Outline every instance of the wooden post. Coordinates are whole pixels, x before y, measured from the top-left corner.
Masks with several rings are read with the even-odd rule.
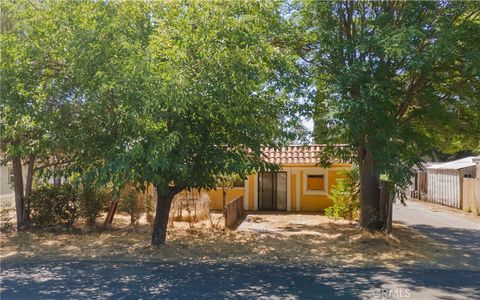
[[[118,198],[115,197],[112,201],[108,210],[106,218],[104,222],[103,227],[106,228],[110,226],[112,224],[114,216],[115,215],[118,204]]]

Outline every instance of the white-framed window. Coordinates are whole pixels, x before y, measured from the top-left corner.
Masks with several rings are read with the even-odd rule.
[[[9,184],[13,184],[14,182],[14,176],[13,169],[14,168],[10,167],[8,169],[8,182]]]
[[[328,194],[328,172],[324,169],[317,168],[310,170],[304,170],[303,175],[303,195],[324,195]]]
[[[323,174],[319,175],[320,174],[310,174],[312,175],[307,175],[307,191],[325,191],[325,185],[324,183],[325,179]]]

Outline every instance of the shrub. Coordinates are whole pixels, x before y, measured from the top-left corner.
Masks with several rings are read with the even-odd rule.
[[[338,179],[336,185],[332,188],[328,197],[333,201],[333,205],[325,209],[325,214],[331,218],[338,219],[342,218],[351,220],[358,219],[358,213],[360,206],[360,201],[358,193],[359,177],[358,168],[354,168],[347,172],[347,177],[343,179]]]
[[[110,198],[110,192],[107,188],[95,189],[90,186],[84,185],[81,193],[80,202],[80,215],[85,218],[86,224],[91,226],[95,224],[98,217],[107,205]]]
[[[69,227],[73,226],[78,218],[78,213],[79,195],[78,190],[69,184],[65,184],[58,186],[48,185],[41,187],[33,192],[26,200],[27,206],[31,212],[30,221],[31,225],[35,226],[44,227],[59,225],[65,225]]]
[[[118,204],[118,209],[120,212],[124,212],[129,214],[130,216],[130,225],[135,225],[138,221],[140,217],[140,214],[143,210],[143,204],[142,199],[141,197],[137,197],[137,193],[134,191],[130,191],[127,195],[121,198]]]

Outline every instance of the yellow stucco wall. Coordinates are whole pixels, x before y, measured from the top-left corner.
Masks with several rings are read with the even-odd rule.
[[[254,210],[254,206],[255,188],[255,177],[252,175],[251,174],[248,178],[249,189],[248,187],[249,195],[248,210]]]
[[[303,169],[300,173],[300,211],[311,212],[317,211],[322,212],[328,207],[333,204],[332,200],[328,198],[328,194],[331,189],[336,183],[338,179],[345,178],[345,174],[343,170],[328,170],[328,187],[327,194],[323,195],[304,195],[304,173]]]
[[[210,209],[218,210],[222,210],[223,208],[223,195],[222,190],[220,187],[219,189],[208,191],[208,194],[210,198]],[[227,202],[228,202],[240,196],[244,196],[245,190],[244,188],[234,188],[227,191]]]
[[[297,175],[293,174],[291,176],[291,209],[292,211],[296,211],[296,200],[297,202],[296,195],[296,190],[297,192],[296,183],[296,176]]]
[[[300,211],[311,212],[323,212],[324,209],[332,205],[332,201],[328,198],[328,194],[332,187],[337,183],[337,179],[343,178],[346,176],[345,171],[349,169],[351,165],[349,164],[334,164],[328,169],[323,169],[318,166],[312,165],[295,165],[286,165],[282,166],[282,170],[289,172],[290,176],[290,191],[291,211],[296,211],[297,201],[300,201]],[[327,174],[328,174],[328,185],[324,195],[308,195],[304,193],[304,172],[312,171],[313,170],[318,170]],[[255,176],[251,175],[248,180],[249,184],[249,201],[248,210],[254,210],[254,195],[255,191],[254,186]],[[297,194],[299,195],[299,199],[297,199]]]
[[[346,177],[345,171],[349,169],[350,164],[334,164],[331,168],[326,170],[314,165],[286,165],[282,166],[284,171],[287,171],[290,175],[290,193],[291,211],[296,212],[297,202],[300,202],[300,211],[311,212],[323,212],[324,209],[332,205],[332,201],[329,199],[327,194],[336,183],[337,179]],[[325,195],[308,195],[304,194],[304,172],[314,171],[312,170],[321,170],[324,174],[328,174],[328,187]],[[247,181],[248,187],[248,206],[246,210],[255,210],[255,197],[258,187],[256,183],[257,177],[254,175],[249,175]],[[210,198],[210,208],[216,210],[222,210],[222,189],[207,191]],[[240,196],[246,197],[245,192],[246,188],[233,188],[227,192],[227,201],[230,201]],[[131,190],[131,187],[127,185],[122,192],[123,197]],[[153,194],[153,187],[150,186],[146,194]]]

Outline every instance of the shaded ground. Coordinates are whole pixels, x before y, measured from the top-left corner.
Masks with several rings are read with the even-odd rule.
[[[185,299],[202,298],[210,299],[229,298],[269,299],[273,298],[328,299],[336,298],[351,299],[365,299],[380,298],[382,290],[388,291],[391,298],[430,299],[478,299],[480,295],[478,284],[480,277],[479,272],[459,270],[405,269],[395,271],[382,268],[327,267],[309,264],[299,265],[278,264],[204,263],[175,263],[171,264],[152,262],[61,261],[54,263],[32,263],[16,264],[4,263],[2,271],[2,299],[102,299],[181,298]]]
[[[439,257],[439,265],[446,267],[453,265],[459,267],[480,270],[480,218],[475,217],[462,211],[444,207],[440,205],[412,200],[409,200],[406,207],[400,204],[394,204],[394,220],[415,229],[424,234],[433,240],[447,246],[449,254]]]
[[[175,262],[192,261],[197,262],[220,263],[233,261],[247,263],[278,262],[320,264],[324,266],[370,266],[386,266],[393,267],[415,265],[434,265],[444,252],[443,248],[412,229],[402,225],[395,225],[395,236],[389,239],[382,233],[372,233],[360,231],[355,223],[343,221],[334,221],[320,215],[280,214],[250,214],[236,231],[208,229],[208,222],[189,224],[185,222],[175,222],[174,227],[170,228],[167,245],[158,249],[150,246],[150,227],[145,224],[133,228],[126,226],[127,217],[119,216],[116,228],[106,231],[75,230],[71,232],[28,231],[1,235],[2,249],[0,256],[3,260],[13,261],[26,259],[35,260],[58,260],[76,258],[80,259],[149,260]],[[219,215],[214,215],[212,223],[216,224]]]
[[[193,224],[177,221],[169,231],[168,244],[158,249],[149,246],[150,228],[145,224],[132,228],[127,226],[128,216],[115,217],[116,227],[107,231],[75,230],[71,232],[57,231],[36,231],[1,234],[1,299],[60,299],[69,298],[82,299],[195,298],[325,298],[365,299],[378,298],[443,299],[480,299],[480,269],[475,265],[468,265],[471,259],[454,259],[460,254],[470,254],[459,249],[449,250],[452,246],[430,234],[432,239],[405,225],[395,223],[393,239],[381,233],[360,232],[356,224],[345,221],[333,221],[323,216],[304,214],[256,214],[248,215],[237,231],[211,230],[209,221]],[[213,223],[222,223],[218,214],[213,216]]]

